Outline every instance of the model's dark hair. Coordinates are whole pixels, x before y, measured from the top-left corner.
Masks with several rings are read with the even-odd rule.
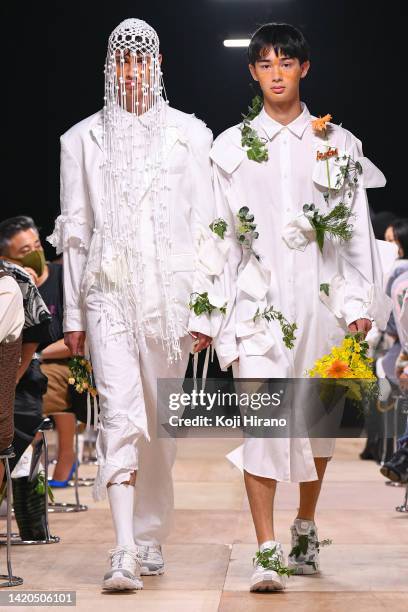
[[[273,48],[276,54],[281,53],[290,58],[297,58],[301,64],[309,59],[310,55],[309,46],[301,31],[291,25],[283,23],[269,23],[261,26],[252,36],[248,49],[248,59],[250,64],[255,65],[255,62],[260,60]]]
[[[5,220],[0,223],[0,255],[6,255],[8,251],[8,246],[9,240],[13,238],[17,233],[31,229],[38,231],[38,229],[31,217],[21,215],[21,216],[12,217]]]
[[[399,242],[403,253],[401,257],[408,260],[408,218],[402,218],[404,219],[399,219],[395,221],[391,224],[393,229],[394,239]]]

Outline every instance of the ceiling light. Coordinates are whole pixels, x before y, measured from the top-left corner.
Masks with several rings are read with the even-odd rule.
[[[249,43],[250,43],[250,39],[227,39],[223,41],[224,46],[227,47],[248,47]]]

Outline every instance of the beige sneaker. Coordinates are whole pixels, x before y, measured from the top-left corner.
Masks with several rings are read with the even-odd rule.
[[[140,577],[140,565],[136,547],[118,546],[110,551],[110,557],[111,569],[104,576],[102,586],[103,590],[109,590],[113,591],[143,589],[143,583]]]
[[[150,575],[162,575],[164,572],[164,562],[161,547],[160,545],[137,545],[139,560],[141,567],[141,576]]]

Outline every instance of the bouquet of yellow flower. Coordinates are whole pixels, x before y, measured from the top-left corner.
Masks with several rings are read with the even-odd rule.
[[[337,385],[347,387],[346,397],[353,400],[361,401],[363,391],[367,398],[378,394],[377,385],[377,379],[372,369],[371,365],[373,360],[367,354],[368,348],[368,344],[361,333],[355,334],[347,334],[343,340],[340,346],[333,347],[330,353],[317,360],[312,368],[308,373],[310,377],[318,377],[326,379],[336,379]]]
[[[93,383],[92,370],[92,366],[90,362],[82,356],[77,355],[71,358],[69,362],[70,376],[67,381],[71,385],[75,385],[75,389],[78,393],[82,393],[86,391],[93,397],[96,397],[97,391]]]

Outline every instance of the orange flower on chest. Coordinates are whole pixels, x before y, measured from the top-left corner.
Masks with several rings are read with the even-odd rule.
[[[332,157],[338,157],[338,149],[336,148],[330,148],[328,151],[324,152],[317,151],[317,160],[326,160]]]
[[[312,121],[312,126],[314,130],[318,132],[322,132],[326,130],[327,128],[327,124],[330,120],[331,122],[332,117],[330,114],[326,114],[324,117],[320,117]]]

